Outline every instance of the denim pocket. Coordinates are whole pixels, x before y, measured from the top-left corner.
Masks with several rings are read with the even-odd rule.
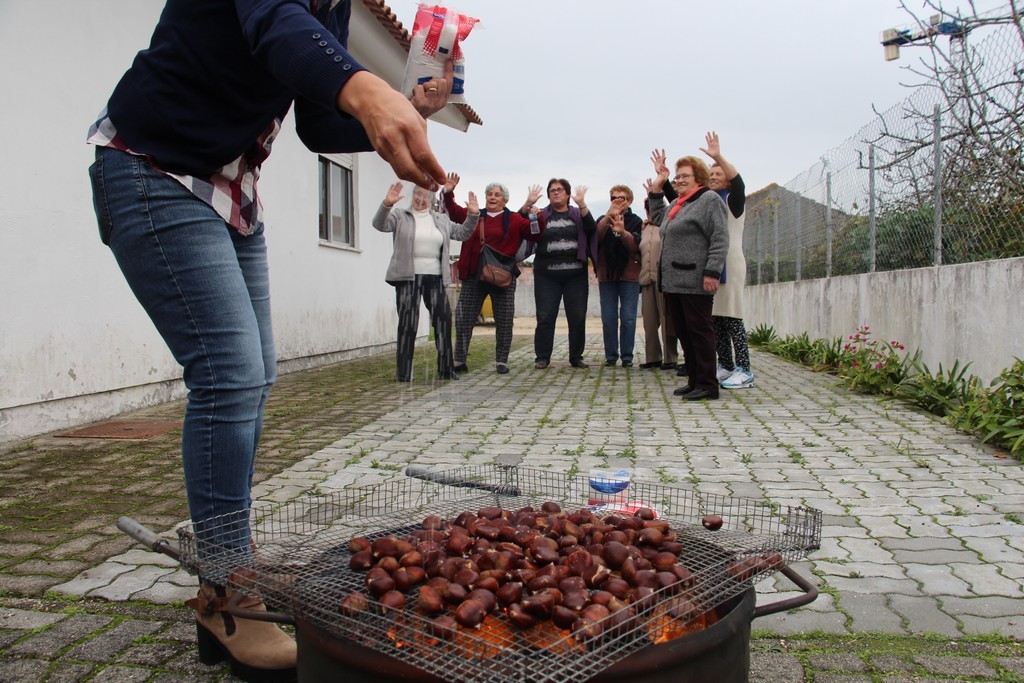
[[[103,181],[103,157],[97,149],[97,158],[89,168],[89,174],[93,195],[93,205],[97,220],[100,238],[103,244],[109,246],[111,227],[110,213],[107,204]]]

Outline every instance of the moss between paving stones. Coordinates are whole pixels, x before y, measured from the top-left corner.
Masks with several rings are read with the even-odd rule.
[[[870,676],[872,680],[932,678],[939,680],[972,681],[1022,681],[1015,669],[1024,662],[1024,643],[1000,636],[977,636],[957,639],[931,634],[904,636],[884,634],[861,634],[850,636],[816,633],[781,638],[774,634],[754,631],[751,643],[752,659],[763,653],[780,653],[792,655],[801,663],[809,680],[818,680],[823,673],[858,673]]]
[[[133,541],[116,529],[117,518],[126,514],[161,534],[188,516],[180,464],[180,429],[143,441],[60,438],[50,435],[12,444],[0,456],[0,589],[8,595],[39,595],[52,586],[71,579],[82,569],[82,563],[92,565],[129,548]],[[388,353],[280,376],[269,398],[255,480],[262,481],[365,425],[414,396],[430,392],[436,385],[418,380],[396,392],[394,354]],[[473,369],[493,368],[494,338],[483,337],[474,340],[467,362]],[[134,419],[181,419],[185,402],[177,401],[133,412]],[[416,368],[434,367],[435,352],[432,344],[418,347],[414,362]],[[515,337],[513,350],[529,344],[529,337]],[[74,473],[73,483],[68,483],[68,473]]]

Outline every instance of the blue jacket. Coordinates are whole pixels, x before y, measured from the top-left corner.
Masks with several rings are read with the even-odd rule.
[[[283,118],[295,101],[296,130],[304,144],[312,151],[326,153],[368,151],[373,148],[359,121],[337,110],[336,97],[351,76],[365,69],[347,52],[348,26],[352,0],[342,0],[332,11],[329,0],[320,0],[316,17],[309,11],[310,0],[167,0],[149,47],[139,53],[114,90],[106,109],[120,136],[133,151],[150,155],[163,170],[196,175],[208,175],[242,155],[275,118]]]

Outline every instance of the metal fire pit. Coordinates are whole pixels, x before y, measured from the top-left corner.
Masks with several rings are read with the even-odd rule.
[[[783,507],[760,501],[723,497],[680,487],[632,482],[629,497],[649,504],[669,525],[685,548],[679,560],[695,577],[685,596],[700,608],[684,623],[668,614],[670,593],[664,588],[631,620],[606,632],[600,640],[586,645],[550,624],[519,631],[497,612],[478,629],[460,629],[451,641],[430,638],[429,621],[411,605],[399,613],[382,613],[371,598],[370,608],[352,617],[339,612],[340,601],[351,592],[366,590],[365,573],[350,570],[348,543],[351,538],[409,534],[428,514],[447,519],[489,506],[512,510],[553,501],[568,513],[588,506],[589,480],[536,469],[492,465],[464,467],[395,479],[319,497],[309,497],[280,506],[251,509],[248,528],[237,519],[209,520],[202,525],[205,539],[229,533],[250,534],[255,556],[253,569],[238,573],[238,557],[181,530],[182,564],[204,575],[233,574],[237,590],[257,596],[296,622],[300,651],[299,680],[329,680],[339,673],[337,668],[320,679],[320,666],[307,670],[314,660],[336,661],[353,680],[429,680],[481,683],[513,681],[581,683],[590,680],[619,680],[620,676],[659,680],[636,672],[657,669],[666,656],[674,659],[682,641],[711,637],[703,632],[687,635],[698,624],[710,625],[708,632],[730,619],[741,621],[726,628],[743,632],[741,647],[749,660],[749,620],[753,613],[754,583],[774,573],[780,566],[764,567],[738,580],[727,568],[737,560],[776,554],[788,563],[820,547],[821,512],[807,507]],[[785,601],[761,610],[761,615],[814,600],[813,589],[784,565],[781,571],[806,589],[810,597],[798,602]],[[712,532],[700,525],[706,514],[720,514],[725,524]],[[364,678],[346,667],[350,665],[368,671]]]

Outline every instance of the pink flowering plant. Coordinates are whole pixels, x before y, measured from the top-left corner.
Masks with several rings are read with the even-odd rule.
[[[846,382],[851,390],[863,393],[894,395],[898,386],[907,376],[908,361],[905,352],[905,346],[896,340],[882,341],[872,338],[869,326],[863,326],[847,339],[837,360],[836,374]]]

